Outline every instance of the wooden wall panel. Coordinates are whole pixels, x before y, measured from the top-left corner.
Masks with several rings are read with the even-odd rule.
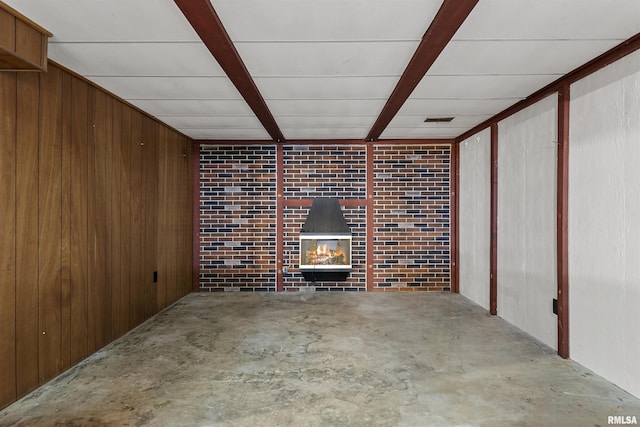
[[[169,182],[169,204],[171,216],[170,224],[170,228],[172,244],[167,249],[169,259],[171,259],[168,281],[168,295],[169,301],[175,300],[179,298],[179,270],[180,254],[178,253],[180,240],[179,231],[179,218],[182,207],[180,201],[178,183],[178,179],[182,162],[182,150],[181,141],[177,136],[171,137],[170,134],[169,145],[169,150],[168,154],[170,158],[168,162],[168,171],[171,178]]]
[[[16,193],[16,239],[19,243],[16,248],[16,281],[21,284],[16,289],[16,353],[21,356],[16,360],[17,374],[17,392],[19,396],[31,391],[39,384],[38,361],[39,334],[38,329],[38,316],[34,315],[38,310],[38,235],[38,166],[39,136],[38,127],[32,124],[38,120],[39,110],[38,103],[32,101],[39,98],[40,76],[34,73],[19,73],[17,80],[17,120],[16,125],[17,137],[20,142],[17,146]]]
[[[187,197],[191,194],[191,185],[185,188],[179,184],[183,182],[191,182],[188,166],[190,163],[190,158],[187,154],[188,145],[187,145],[184,137],[176,135],[172,144],[175,148],[176,178],[173,186],[176,198],[175,203],[178,207],[175,211],[175,228],[174,235],[176,239],[176,244],[174,245],[175,257],[175,289],[173,299],[176,300],[185,295],[185,275],[190,272],[184,267],[188,266],[191,258],[191,253],[190,249],[192,245],[191,239],[187,238],[191,236],[190,222],[188,222],[191,216],[190,201]]]
[[[87,215],[88,219],[87,230],[87,257],[88,261],[87,280],[87,347],[88,355],[98,350],[96,340],[97,318],[96,295],[98,287],[97,282],[97,268],[98,256],[96,236],[96,211],[97,207],[96,200],[97,196],[96,183],[96,141],[97,137],[96,120],[96,94],[98,91],[89,85],[87,96],[87,122],[88,126],[87,145],[87,184],[88,192],[86,196],[87,200]]]
[[[132,147],[134,142],[131,137],[131,131],[132,109],[123,104],[121,114],[121,127],[120,152],[121,157],[119,170],[120,176],[120,227],[122,236],[120,250],[119,254],[120,258],[120,277],[121,283],[119,307],[120,309],[120,322],[118,333],[121,334],[129,330],[131,322],[130,317],[131,269],[132,244],[131,233],[131,155]],[[118,170],[114,168],[114,173]]]
[[[144,200],[142,196],[143,168],[143,117],[138,111],[132,111],[131,132],[132,139],[131,152],[131,208],[132,212],[131,223],[131,285],[130,326],[133,327],[145,320],[145,299],[142,256],[144,249],[143,239],[144,211]]]
[[[39,296],[38,300],[39,338],[39,372],[40,382],[44,382],[59,373],[62,369],[61,350],[61,269],[62,258],[61,249],[61,221],[62,217],[61,192],[61,166],[62,144],[61,126],[62,118],[61,110],[62,98],[62,73],[59,69],[51,68],[48,73],[41,74],[41,87],[39,149],[39,248],[38,252],[39,272]]]
[[[188,182],[186,191],[182,185],[181,190],[183,193],[183,201],[182,205],[184,209],[182,216],[184,223],[184,227],[182,235],[184,240],[184,248],[182,251],[184,258],[181,263],[181,268],[183,268],[183,274],[184,288],[181,294],[185,295],[192,291],[193,285],[193,259],[194,243],[193,231],[194,223],[194,209],[193,196],[194,192],[199,190],[194,183],[193,177],[198,168],[193,164],[199,161],[199,147],[186,138],[183,138],[183,144],[185,156],[185,174],[180,180]]]
[[[112,296],[114,284],[113,278],[114,276],[112,258],[112,213],[111,209],[112,199],[111,184],[112,186],[112,166],[113,160],[112,149],[113,145],[114,105],[114,99],[104,92],[100,92],[104,98],[104,115],[101,122],[101,126],[104,132],[99,152],[103,154],[97,161],[104,180],[102,183],[103,193],[101,194],[104,208],[104,225],[102,229],[103,234],[101,239],[104,256],[103,260],[104,267],[102,303],[103,315],[101,348],[113,340],[113,326],[114,322],[113,317]]]
[[[171,197],[170,192],[171,178],[168,172],[169,165],[170,151],[168,136],[168,132],[160,128],[158,142],[159,167],[158,186],[158,198],[160,206],[167,206],[167,208],[163,209],[158,212],[158,228],[164,235],[169,237],[158,242],[158,281],[156,285],[157,293],[156,309],[160,310],[166,307],[167,300],[169,272],[172,261],[168,253],[168,249],[171,244],[172,235],[171,234],[171,207],[170,203]]]
[[[0,315],[0,409],[120,336],[191,290],[191,254],[182,248],[191,248],[192,175],[181,150],[192,142],[72,73],[51,64],[47,73],[31,74],[0,73],[0,201]],[[153,282],[153,271],[160,271],[161,289]]]
[[[0,231],[0,402],[0,407],[9,403],[16,398],[16,354],[15,350],[16,338],[16,310],[15,306],[16,296],[16,262],[15,255],[16,233],[16,215],[15,211],[16,185],[16,93],[17,86],[15,73],[0,73],[0,93],[4,95],[0,99],[0,136],[0,215],[3,225]]]
[[[93,329],[90,334],[90,352],[94,352],[103,346],[108,342],[108,335],[105,331],[107,327],[107,285],[105,280],[106,272],[106,211],[107,207],[105,181],[106,177],[106,125],[105,121],[107,96],[103,92],[95,90],[92,109],[94,113],[93,136],[93,166],[90,170],[91,177],[90,182],[90,187],[92,191],[92,198],[89,202],[92,206],[90,223],[92,227],[90,237],[90,247],[92,251],[90,269],[93,279],[91,285],[90,304],[91,302],[90,316],[93,320]]]
[[[71,84],[72,76],[67,73],[62,73],[62,86],[61,111],[62,115],[61,132],[61,233],[61,369],[68,369],[71,365],[71,237],[71,194],[70,190],[71,182],[71,147],[70,142],[72,122],[71,117]]]
[[[185,294],[185,275],[191,272],[184,269],[185,255],[187,255],[191,258],[191,241],[184,238],[191,235],[190,223],[185,215],[191,216],[190,204],[188,198],[191,193],[191,185],[185,188],[176,183],[175,188],[177,198],[176,202],[178,206],[176,222],[176,260],[177,264],[176,269],[176,282],[175,295],[177,300]],[[180,160],[177,175],[177,181],[182,182],[189,179],[189,170],[188,166],[191,158],[188,154],[188,145],[183,137],[177,135],[175,143],[178,151],[177,155]],[[187,226],[190,229],[186,230]]]
[[[89,84],[75,77],[72,81],[71,98],[71,118],[73,122],[69,144],[71,155],[70,173],[71,179],[70,186],[71,236],[71,282],[70,311],[71,363],[74,364],[85,358],[89,354],[88,345],[88,291],[89,277],[88,205],[89,196],[88,175],[88,158],[89,124],[88,106]]]
[[[109,144],[111,157],[110,171],[108,179],[108,186],[110,194],[110,217],[108,229],[110,240],[111,274],[110,279],[112,319],[112,340],[127,332],[127,327],[123,324],[125,320],[123,313],[124,308],[120,306],[123,290],[120,253],[122,244],[121,215],[120,216],[121,204],[120,196],[121,188],[121,171],[123,162],[120,142],[122,138],[122,108],[120,103],[113,103],[112,114],[112,137]]]
[[[145,292],[145,313],[144,320],[150,317],[156,312],[157,296],[157,284],[153,282],[154,272],[158,270],[157,258],[158,205],[158,128],[156,122],[145,116],[143,120],[143,139],[144,143],[143,158],[143,193],[145,212],[150,213],[144,217],[144,225],[143,280],[143,284]]]

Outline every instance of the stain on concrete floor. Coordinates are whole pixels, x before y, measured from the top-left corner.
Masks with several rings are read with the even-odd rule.
[[[457,294],[389,293],[271,293],[191,294],[142,325],[16,403],[0,412],[0,426],[423,426],[605,426],[610,415],[634,415],[640,419],[640,401],[572,361],[560,359],[554,351]]]

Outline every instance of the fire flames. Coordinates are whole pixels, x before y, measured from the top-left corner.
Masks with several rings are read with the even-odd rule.
[[[309,264],[340,265],[346,264],[347,260],[347,255],[339,243],[334,250],[331,245],[326,243],[320,243],[313,249],[306,251],[305,256],[306,259]]]
[[[321,258],[324,257],[328,257],[333,256],[333,251],[331,251],[328,244],[321,244],[317,246],[316,253],[317,257]]]

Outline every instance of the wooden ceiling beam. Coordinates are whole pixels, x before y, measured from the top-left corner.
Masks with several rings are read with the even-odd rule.
[[[383,109],[366,138],[367,142],[377,140],[393,118],[450,41],[459,28],[469,15],[479,0],[444,0],[444,1],[424,36]]]
[[[285,139],[266,103],[235,47],[209,0],[174,0],[177,5],[213,56],[253,111],[271,137],[276,142],[283,142]]]

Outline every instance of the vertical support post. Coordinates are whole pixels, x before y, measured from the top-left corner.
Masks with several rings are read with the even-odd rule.
[[[193,239],[192,246],[192,291],[195,292],[199,291],[200,259],[200,144],[194,141],[193,146],[192,164],[193,184],[193,201],[192,224]]]
[[[558,354],[563,358],[569,358],[569,306],[568,251],[568,203],[569,155],[570,85],[563,85],[558,92],[558,158],[557,171],[557,289],[558,311]]]
[[[276,291],[279,292],[283,291],[284,282],[283,269],[283,261],[284,249],[283,238],[284,228],[283,224],[284,208],[284,199],[283,195],[284,187],[284,179],[283,175],[284,165],[283,143],[277,143],[276,146]]]
[[[459,188],[460,148],[459,144],[454,142],[451,146],[450,179],[450,266],[451,292],[455,293],[459,293],[459,204]]]
[[[371,143],[366,146],[366,228],[366,291],[373,291],[375,257],[374,250],[375,250],[374,241],[374,229],[375,225],[374,218],[374,145]]]
[[[490,239],[490,311],[491,315],[497,315],[497,270],[498,232],[497,228],[498,222],[498,123],[491,123],[490,146],[490,157],[491,155],[490,178],[491,182],[490,189],[491,206],[490,207],[490,230],[491,234]]]

